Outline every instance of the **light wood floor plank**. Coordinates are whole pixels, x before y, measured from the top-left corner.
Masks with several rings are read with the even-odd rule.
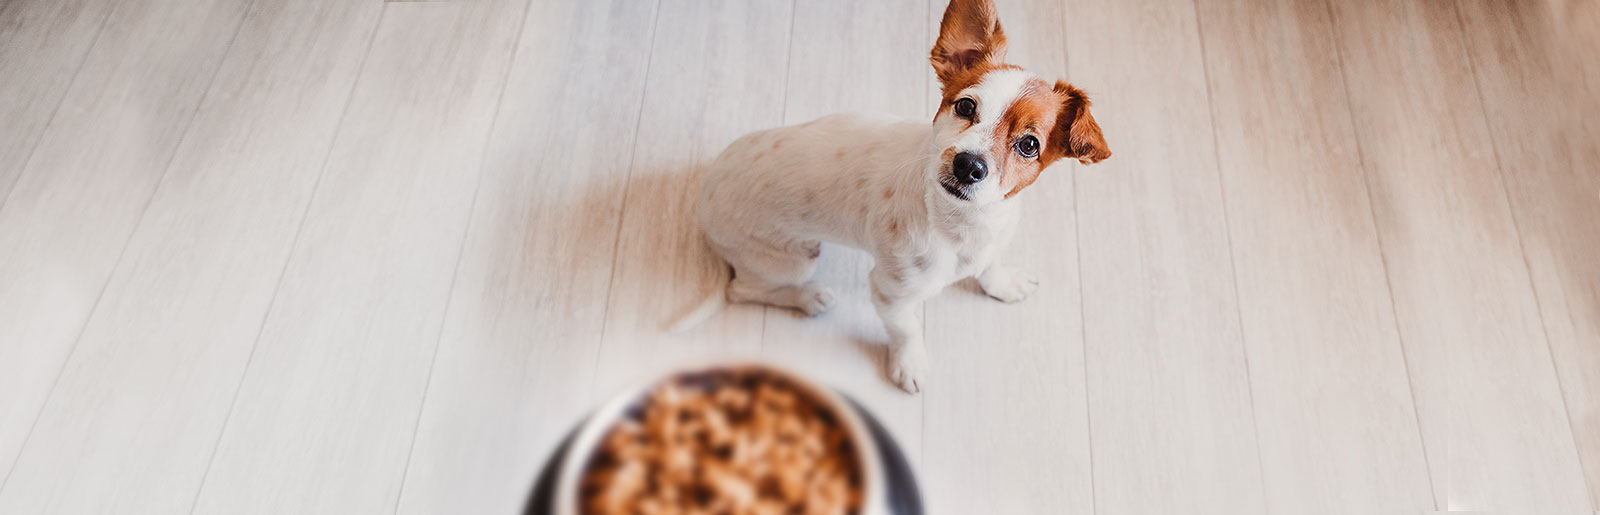
[[[921,1],[852,2],[847,0],[804,0],[795,4],[783,119],[784,124],[798,124],[836,112],[857,111],[882,112],[914,119],[930,119],[932,109],[926,103],[926,82],[931,74],[925,59],[933,40],[922,25],[916,22],[928,7]],[[767,308],[761,350],[763,358],[800,370],[826,384],[835,385],[874,411],[915,462],[920,455],[922,399],[905,394],[885,380],[882,372],[883,348],[888,338],[872,306],[866,277],[873,259],[857,250],[825,244],[814,280],[833,289],[837,300],[834,309],[812,320],[793,310]]]
[[[1068,2],[1068,20],[1082,20],[1065,33],[1072,80],[1090,93],[1094,110],[1114,154],[1108,161],[1076,171],[1077,209],[1094,462],[1096,512],[1102,514],[1190,513],[1240,514],[1265,512],[1247,363],[1241,333],[1235,283],[1194,4],[1158,1],[1091,0]]]
[[[654,2],[617,0],[586,2],[532,2],[494,129],[401,497],[399,511],[407,513],[508,513],[520,510],[542,461],[588,409],[622,204],[622,192],[635,139],[656,10]]]
[[[663,4],[654,41],[638,135],[634,148],[606,320],[605,338],[598,364],[594,402],[601,402],[616,391],[686,362],[728,356],[755,357],[761,352],[762,307],[735,304],[687,334],[662,334],[661,327],[701,301],[728,271],[726,265],[712,258],[703,245],[696,211],[703,169],[730,142],[747,132],[778,126],[782,120],[784,89],[792,12],[789,3],[712,0],[669,0]]]
[[[0,512],[97,511],[172,512],[190,509],[282,270],[293,237],[317,179],[381,5],[377,3],[312,4],[264,0],[254,3],[213,85],[143,217],[16,465],[13,477],[0,497]],[[194,4],[145,6],[151,9],[188,11]],[[215,15],[234,11],[217,4]]]
[[[374,513],[394,510],[475,191],[480,162],[527,4],[524,0],[485,2],[397,3],[386,7],[328,161],[255,350],[195,508],[195,513]],[[308,471],[322,479],[305,481]]]
[[[1528,510],[1534,513],[1583,513],[1590,510],[1583,478],[1516,231],[1495,164],[1493,147],[1479,103],[1455,10],[1448,2],[1330,2],[1360,149],[1387,266],[1429,456],[1437,506],[1453,510]]]
[[[1596,266],[1600,245],[1600,127],[1600,61],[1593,51],[1600,42],[1600,7],[1591,2],[1492,2],[1456,2],[1473,65],[1489,131],[1520,235],[1554,363],[1561,383],[1571,428],[1586,471],[1591,507],[1600,502],[1600,267]]]
[[[1198,10],[1240,299],[1243,335],[1247,348],[1268,512],[1316,513],[1400,513],[1433,509],[1426,462],[1357,149],[1326,6],[1312,1],[1200,1]]]
[[[0,461],[0,469],[12,470],[17,454],[118,261],[119,256],[176,149],[244,14],[244,2],[233,0],[188,1],[166,0],[129,0],[108,19],[96,46],[85,58],[77,80],[66,90],[56,117],[39,139],[33,154],[0,211],[0,303],[0,392]],[[0,491],[0,508],[24,490],[7,481]]]
[[[0,128],[0,205],[5,204],[5,199],[54,115],[107,19],[118,3],[105,0],[13,0],[0,4],[0,120],[6,120]]]
[[[1040,288],[1022,303],[1006,304],[983,295],[973,280],[964,281],[926,302],[925,332],[934,373],[923,399],[923,491],[933,513],[1090,513],[1093,508],[1080,310],[1072,176],[1076,169],[1063,162],[1043,172],[1039,180],[1018,196],[1023,212],[1015,240],[997,258],[1000,262],[1021,267],[1040,279]],[[1066,46],[1061,29],[1065,6],[1053,1],[997,1],[1000,18],[1009,41],[1007,60],[1050,80],[1066,77]],[[928,2],[937,20],[947,2]],[[930,44],[937,32],[937,22],[928,35]]]
[[[596,402],[667,367],[719,355],[756,356],[801,370],[861,400],[889,425],[917,466],[932,513],[1442,513],[1591,514],[1600,490],[1600,98],[1600,4],[1589,0],[1195,0],[998,0],[1014,63],[1088,89],[1115,156],[1096,167],[1060,164],[1022,196],[1026,218],[1006,258],[1045,279],[1034,299],[1005,306],[960,283],[924,306],[933,373],[923,395],[905,395],[882,378],[883,329],[868,300],[868,255],[829,245],[817,279],[839,293],[835,311],[812,320],[786,310],[736,304],[688,334],[665,335],[660,328],[703,296],[717,272],[693,229],[698,173],[729,142],[745,132],[843,111],[883,111],[926,122],[939,92],[926,59],[947,0],[612,0],[590,1],[0,0],[0,513],[161,512],[503,513],[521,511],[532,479],[558,442]]]

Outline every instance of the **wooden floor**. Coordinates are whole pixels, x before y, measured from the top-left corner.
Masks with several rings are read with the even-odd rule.
[[[1093,167],[1059,164],[1023,196],[1025,216],[1012,256],[1045,283],[1027,303],[1003,306],[961,282],[924,306],[934,376],[922,396],[903,395],[879,376],[884,335],[867,299],[867,255],[829,247],[818,277],[843,294],[839,307],[821,318],[737,305],[687,335],[663,335],[657,328],[703,294],[716,268],[701,251],[691,222],[698,170],[740,133],[852,109],[929,119],[937,98],[927,58],[943,0],[470,0],[431,2],[252,0],[0,0],[0,513],[516,513],[538,467],[569,427],[611,393],[667,367],[715,356],[757,356],[809,372],[871,406],[910,454],[935,514],[1408,514],[1450,511],[1587,515],[1600,508],[1600,49],[1600,4],[1587,0],[999,0],[1013,61],[1088,89],[1116,157]]]

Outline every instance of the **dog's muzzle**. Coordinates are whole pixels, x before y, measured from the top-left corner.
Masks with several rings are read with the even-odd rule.
[[[986,178],[989,174],[988,166],[983,156],[972,152],[960,152],[952,160],[951,166],[954,178],[964,185],[976,184]]]

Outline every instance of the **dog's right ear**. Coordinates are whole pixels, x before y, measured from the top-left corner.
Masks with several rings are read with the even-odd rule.
[[[1003,63],[1006,52],[1006,40],[992,0],[952,0],[943,16],[939,37],[931,51],[930,60],[941,83],[948,87],[964,72],[983,67],[996,66]]]

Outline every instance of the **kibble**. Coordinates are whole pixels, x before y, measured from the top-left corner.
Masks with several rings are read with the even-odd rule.
[[[859,514],[862,500],[860,465],[847,431],[837,423],[837,417],[803,391],[764,371],[739,369],[704,372],[669,381],[653,389],[628,417],[611,428],[587,466],[582,483],[583,511],[590,515],[724,514],[733,515],[802,514],[833,515]]]

